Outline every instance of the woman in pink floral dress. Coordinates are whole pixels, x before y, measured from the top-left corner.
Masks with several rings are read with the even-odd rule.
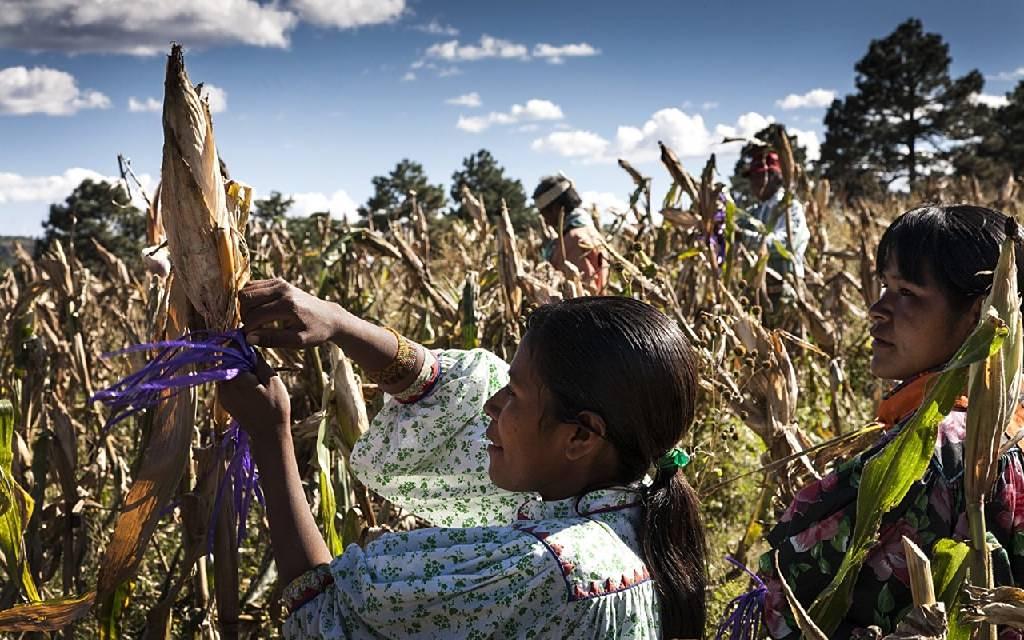
[[[770,576],[764,621],[772,638],[795,638],[799,635],[773,569],[771,555],[779,552],[779,566],[798,599],[807,607],[828,586],[846,553],[854,523],[859,479],[865,463],[889,443],[922,403],[927,383],[960,346],[977,323],[1004,237],[1004,215],[989,208],[964,206],[923,206],[900,215],[885,232],[877,249],[877,270],[884,286],[880,298],[870,309],[872,343],[872,372],[879,377],[900,382],[886,395],[878,410],[879,420],[888,427],[876,445],[800,491],[767,538],[773,550],[761,557],[761,575]],[[874,625],[889,634],[913,603],[901,538],[906,535],[927,552],[941,538],[965,539],[968,535],[963,493],[963,441],[967,401],[962,396],[942,423],[929,469],[908,493],[902,503],[883,518],[877,542],[860,571],[848,613],[832,638],[848,639],[855,630]],[[986,507],[988,531],[994,534],[993,567],[996,584],[1024,586],[1024,473],[1021,450],[1015,445],[1000,458],[1000,476]],[[1024,253],[1017,242],[1018,278],[1024,278]],[[1003,441],[1020,429],[1020,408]],[[1001,638],[1018,638],[1015,631],[1005,631]]]

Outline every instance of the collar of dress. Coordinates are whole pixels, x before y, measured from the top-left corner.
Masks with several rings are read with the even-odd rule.
[[[602,513],[620,510],[640,505],[640,488],[639,483],[624,487],[614,487],[592,491],[580,496],[554,501],[546,501],[538,499],[531,499],[520,506],[517,513],[517,520],[538,520],[555,518],[586,517]]]

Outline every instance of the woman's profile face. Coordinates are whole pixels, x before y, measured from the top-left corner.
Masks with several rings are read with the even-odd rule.
[[[488,471],[492,481],[499,487],[510,491],[539,493],[543,496],[565,479],[568,460],[565,454],[565,438],[569,433],[564,425],[543,425],[546,394],[536,374],[524,339],[511,364],[509,371],[510,382],[486,402],[484,411],[492,421],[485,434],[490,442],[488,449],[490,463]]]
[[[972,305],[964,312],[956,312],[947,295],[940,287],[929,269],[925,269],[923,283],[915,283],[905,279],[899,271],[897,260],[894,251],[882,272],[882,289],[880,297],[870,308],[872,347],[871,369],[873,374],[883,379],[904,380],[943,364],[951,358],[977,323],[979,304]]]

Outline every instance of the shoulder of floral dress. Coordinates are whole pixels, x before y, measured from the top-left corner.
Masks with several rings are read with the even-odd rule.
[[[561,519],[516,521],[511,526],[520,531],[535,538],[557,564],[566,584],[568,602],[581,601],[622,592],[650,581],[651,576],[637,549],[633,548],[608,525],[595,519],[584,517],[573,517]]]
[[[478,348],[473,350],[451,349],[438,350],[434,352],[441,364],[442,375],[454,373],[459,376],[478,368],[488,368],[506,371],[510,365],[497,355],[485,349]]]

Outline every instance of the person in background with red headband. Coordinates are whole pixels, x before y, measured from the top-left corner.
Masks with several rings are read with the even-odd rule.
[[[791,199],[788,213],[792,246],[787,231],[787,222],[782,207],[784,192],[780,160],[778,154],[766,147],[756,150],[746,171],[752,193],[760,203],[749,212],[749,217],[741,222],[741,229],[745,236],[747,247],[758,250],[767,235],[766,247],[769,253],[767,284],[768,295],[774,307],[784,297],[786,288],[785,275],[791,273],[802,279],[804,275],[804,256],[810,237],[803,204],[795,198]],[[783,254],[779,247],[783,248],[788,256]]]

